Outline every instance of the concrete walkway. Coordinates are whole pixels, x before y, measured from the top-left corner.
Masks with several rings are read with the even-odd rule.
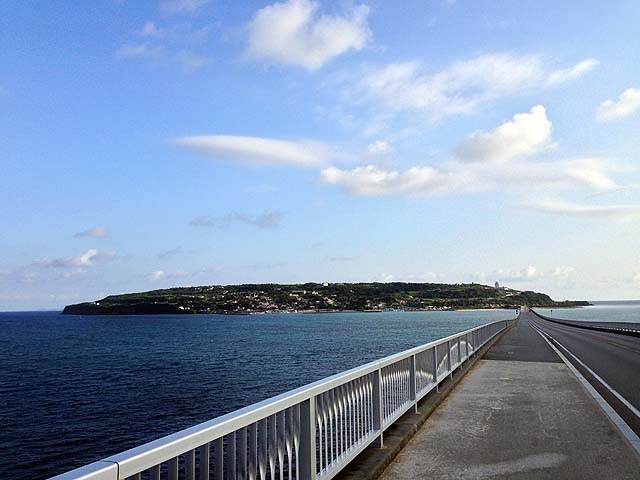
[[[427,478],[434,479],[640,479],[640,459],[577,379],[540,336],[523,319],[516,326],[507,332],[447,398],[385,471],[381,479],[389,480]]]

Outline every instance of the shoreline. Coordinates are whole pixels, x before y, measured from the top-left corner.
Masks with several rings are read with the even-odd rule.
[[[300,314],[303,315],[328,314],[335,314],[372,313],[380,314],[387,313],[414,313],[437,312],[463,312],[486,311],[511,311],[516,309],[516,307],[508,308],[498,308],[492,307],[490,308],[458,309],[454,308],[432,309],[400,309],[378,310],[312,310],[290,311],[265,311],[243,312],[196,312],[174,313],[137,313],[133,314],[110,313],[86,314],[66,313],[60,312],[61,315],[80,316],[104,316],[108,317],[115,316],[181,316],[204,315],[239,316],[278,315]],[[535,307],[538,308],[548,308],[546,307]]]

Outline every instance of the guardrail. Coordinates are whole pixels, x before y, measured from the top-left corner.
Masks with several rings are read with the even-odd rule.
[[[572,327],[590,330],[608,332],[637,337],[640,337],[640,329],[636,328],[624,328],[616,326],[608,326],[600,324],[596,324],[590,325],[586,322],[559,319],[543,315],[533,310],[530,311],[542,319],[550,322]],[[636,324],[631,324],[635,326]]]
[[[407,411],[417,407],[417,403],[466,360],[497,334],[506,328],[510,321],[506,320],[482,325],[384,358],[285,393],[55,477],[54,480],[160,480],[161,476],[169,480],[224,479],[265,479],[327,480],[333,477],[373,441],[382,447],[385,430]]]

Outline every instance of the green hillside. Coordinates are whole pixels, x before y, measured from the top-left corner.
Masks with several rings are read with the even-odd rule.
[[[253,284],[218,286],[185,287],[109,296],[101,300],[66,306],[63,313],[68,314],[98,315],[107,314],[123,315],[142,314],[183,314],[206,313],[243,314],[277,312],[416,310],[438,310],[484,308],[512,308],[525,304],[538,307],[581,306],[589,303],[581,301],[556,302],[546,294],[529,291],[520,291],[477,284],[394,283],[313,283],[284,285],[276,284]]]

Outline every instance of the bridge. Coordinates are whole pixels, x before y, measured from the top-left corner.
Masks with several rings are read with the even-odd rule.
[[[299,479],[342,479],[481,478],[637,478],[640,471],[640,338],[638,325],[591,325],[546,318],[524,308],[517,320],[490,323],[366,364],[58,476],[54,480]]]

